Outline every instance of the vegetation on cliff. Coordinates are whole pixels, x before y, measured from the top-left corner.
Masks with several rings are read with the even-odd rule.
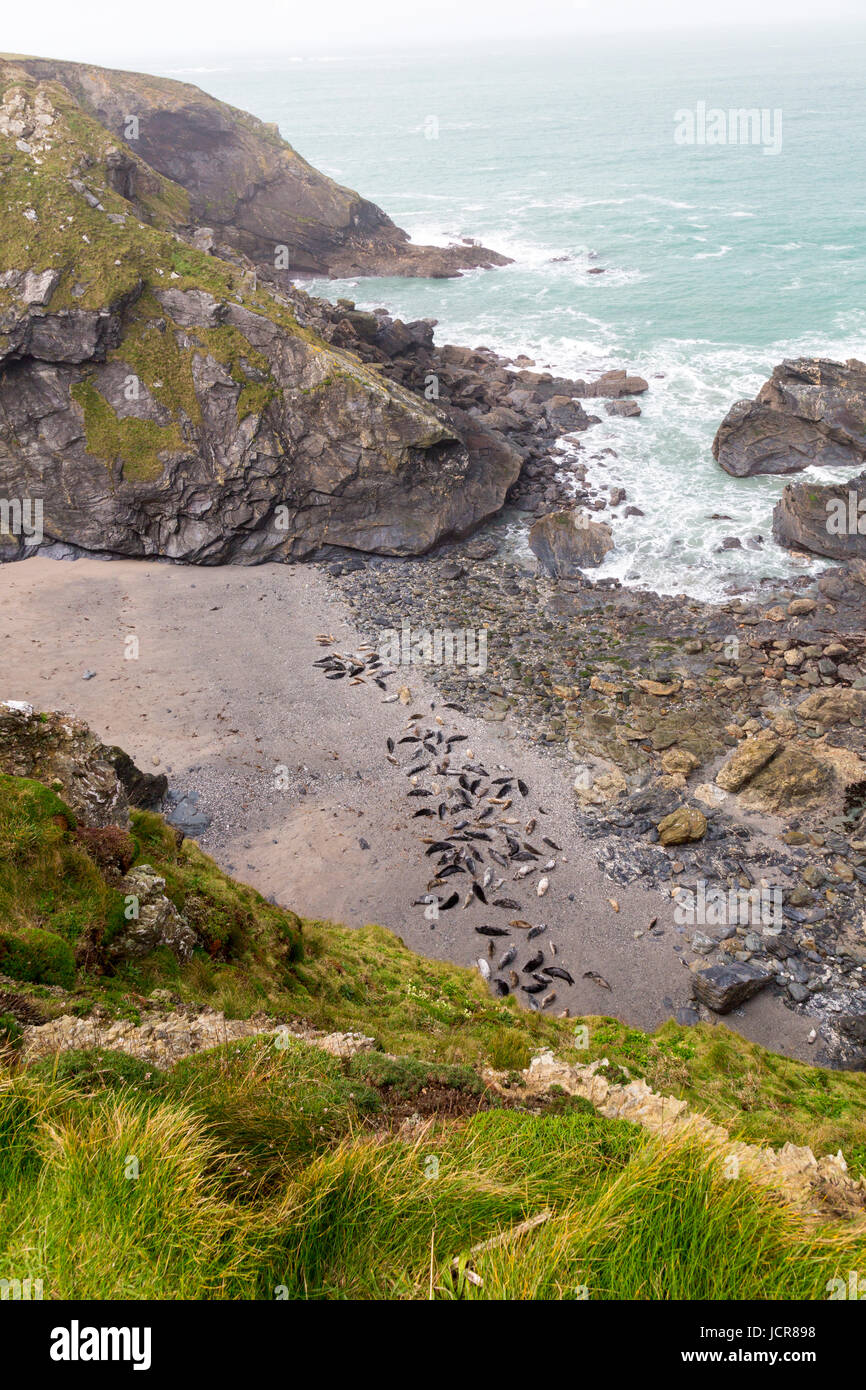
[[[0,57],[0,491],[41,499],[46,537],[98,552],[157,554],[199,563],[303,557],[326,543],[413,554],[499,510],[521,460],[501,439],[481,433],[469,446],[442,410],[315,330],[313,302],[273,272],[258,266],[234,243],[213,244],[211,229],[197,227],[188,189],[144,158],[148,143],[113,133],[114,116],[93,102],[93,69],[84,84]],[[196,125],[194,174],[183,166],[192,184],[208,175],[208,134]],[[105,91],[119,105],[135,76],[108,74]],[[216,112],[214,130],[248,131],[243,122]],[[228,162],[251,154],[243,140]]]
[[[477,975],[412,955],[393,934],[373,925],[357,931],[300,919],[234,881],[154,813],[133,810],[130,829],[87,830],[56,792],[29,779],[2,775],[0,782],[0,945],[11,944],[0,965],[0,1025],[7,1039],[0,1091],[0,1261],[4,1274],[43,1279],[47,1296],[195,1298],[824,1298],[829,1280],[857,1266],[866,1251],[864,1220],[805,1216],[768,1188],[727,1177],[719,1156],[691,1135],[659,1136],[599,1113],[587,1101],[555,1092],[526,1096],[518,1073],[545,1046],[570,1060],[609,1059],[608,1076],[644,1077],[660,1090],[682,1096],[737,1134],[764,1143],[811,1143],[816,1151],[843,1146],[853,1170],[866,1168],[863,1075],[826,1072],[773,1056],[722,1028],[666,1026],[651,1037],[610,1019],[552,1020],[489,997]],[[178,1009],[222,1008],[228,1018],[257,1018],[265,1031],[158,1068],[139,1056],[105,1047],[38,1056],[27,1049],[28,1025],[60,1014],[138,1020],[154,1008],[153,994]],[[112,962],[108,953],[126,874],[145,862],[158,871],[172,904],[194,925],[200,944],[185,963],[164,946],[139,959]],[[77,957],[76,979],[34,978],[14,953],[27,938]],[[373,1036],[375,1049],[335,1057],[315,1045],[314,1031],[336,1029]],[[505,1233],[511,1236],[474,1258],[465,1277],[468,1251]],[[515,1236],[521,1222],[541,1215],[539,1225]]]

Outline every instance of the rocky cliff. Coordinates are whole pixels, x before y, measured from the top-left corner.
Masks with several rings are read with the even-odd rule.
[[[478,245],[462,242],[445,248],[410,245],[408,237],[379,207],[317,171],[281,138],[278,128],[217,100],[188,83],[83,64],[18,56],[4,60],[40,82],[61,84],[83,112],[95,119],[119,146],[112,178],[119,192],[129,193],[144,176],[138,161],[174,183],[187,194],[190,223],[209,228],[216,240],[245,254],[265,272],[279,276],[332,275],[454,276],[465,269],[507,264],[507,258]]]
[[[497,431],[415,395],[358,354],[326,341],[312,322],[314,301],[287,286],[265,285],[237,238],[223,256],[202,251],[194,220],[206,210],[212,223],[217,183],[228,187],[228,149],[262,160],[261,181],[243,180],[217,211],[236,232],[241,214],[280,183],[268,158],[285,170],[297,157],[261,124],[201,97],[197,108],[187,87],[77,66],[25,61],[0,63],[0,496],[11,506],[39,502],[43,539],[103,552],[210,563],[303,557],[333,545],[398,554],[421,553],[446,536],[463,534],[500,508],[522,459]],[[5,517],[0,549],[7,559],[26,553],[36,541]],[[120,144],[113,132],[135,97],[141,139]],[[322,199],[327,182],[303,165],[303,182]],[[190,186],[157,169],[157,149],[165,148],[159,161]],[[336,184],[327,215],[336,226]],[[207,108],[214,125],[189,113]],[[373,212],[357,213],[374,226]]]

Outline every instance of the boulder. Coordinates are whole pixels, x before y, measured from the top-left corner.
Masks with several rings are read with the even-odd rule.
[[[701,811],[694,807],[683,805],[658,821],[659,842],[664,846],[681,844],[701,840],[707,831],[707,819]]]
[[[565,396],[555,395],[546,401],[543,408],[544,414],[552,428],[563,434],[585,430],[590,425],[590,419],[578,400]]]
[[[801,719],[818,723],[825,726],[832,726],[849,723],[853,720],[862,720],[866,715],[866,691],[858,690],[843,687],[835,687],[827,689],[819,689],[806,696],[796,708],[796,713]]]
[[[605,523],[594,522],[585,512],[576,510],[548,514],[538,519],[530,529],[529,544],[544,569],[555,577],[567,577],[575,574],[583,568],[592,568],[601,564],[605,556],[613,547],[611,528]]]
[[[805,358],[786,360],[776,367],[754,401],[737,401],[721,424],[712,445],[713,456],[724,470],[735,476],[797,472],[811,465],[858,468],[866,461],[866,365],[853,358],[844,364],[823,359]]]
[[[644,393],[648,388],[648,383],[643,377],[628,374],[624,369],[616,369],[605,372],[596,380],[585,387],[585,394],[590,397],[605,397],[615,399],[622,396]]]
[[[781,745],[781,740],[774,734],[766,731],[743,741],[734,751],[716,775],[716,783],[725,791],[736,792],[756,775],[777,753]]]
[[[692,993],[695,998],[718,1014],[725,1014],[755,995],[771,981],[772,975],[749,962],[733,962],[729,964],[712,965],[692,973]]]
[[[790,744],[773,756],[750,780],[741,795],[750,804],[775,813],[819,803],[831,789],[834,781],[832,769],[818,760],[807,750],[795,744]]]
[[[661,765],[664,772],[669,775],[680,775],[687,778],[699,765],[699,760],[688,750],[674,746],[662,753],[661,760]]]

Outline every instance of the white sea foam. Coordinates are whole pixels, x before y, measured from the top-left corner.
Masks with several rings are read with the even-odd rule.
[[[515,264],[446,281],[366,281],[310,287],[332,298],[347,293],[363,307],[385,305],[400,318],[436,317],[436,341],[488,345],[507,357],[527,353],[539,369],[587,379],[619,365],[649,378],[640,418],[608,417],[602,401],[587,403],[601,422],[582,435],[577,454],[595,486],[622,485],[644,517],[613,519],[616,547],[600,571],[648,588],[721,599],[731,586],[756,587],[764,576],[786,576],[820,568],[820,562],[785,551],[771,541],[772,510],[788,478],[731,479],[710,454],[715,431],[734,401],[753,397],[779,361],[799,355],[866,359],[866,247],[859,233],[866,210],[864,162],[839,159],[839,149],[859,149],[866,131],[849,98],[861,76],[858,55],[828,50],[823,68],[810,46],[808,99],[823,115],[816,121],[798,85],[783,104],[788,135],[781,160],[731,158],[714,150],[676,151],[658,125],[658,86],[645,80],[645,54],[633,73],[594,74],[592,90],[566,55],[546,57],[552,81],[528,67],[525,80],[509,67],[498,90],[492,65],[483,84],[461,86],[460,104],[439,108],[465,127],[446,148],[408,136],[436,106],[417,96],[402,66],[391,89],[382,73],[354,141],[307,102],[319,147],[296,143],[309,156],[332,152],[347,181],[381,204],[417,243],[444,244],[466,235],[513,258]],[[736,85],[742,75],[719,53],[719,80]],[[515,553],[528,559],[524,524],[514,522]],[[739,538],[743,549],[721,550],[726,535]],[[322,74],[310,72],[308,94],[314,95]],[[492,143],[500,112],[505,137]],[[799,51],[788,72],[804,70]]]

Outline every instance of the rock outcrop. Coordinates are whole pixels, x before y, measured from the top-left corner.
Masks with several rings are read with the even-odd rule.
[[[842,1151],[816,1158],[811,1149],[785,1142],[778,1150],[731,1139],[726,1130],[692,1107],[686,1100],[654,1091],[645,1080],[609,1081],[603,1072],[611,1065],[606,1057],[585,1065],[563,1062],[548,1048],[534,1056],[522,1075],[523,1083],[530,1096],[552,1088],[589,1100],[604,1116],[636,1123],[651,1132],[695,1138],[706,1144],[720,1164],[736,1159],[738,1172],[781,1193],[786,1200],[815,1215],[828,1210],[861,1211],[866,1201],[866,1178],[851,1178]],[[490,1078],[494,1085],[499,1078],[493,1073]]]
[[[866,559],[866,472],[845,482],[827,485],[804,483],[787,485],[773,512],[773,534],[778,543],[791,548],[842,560]]]
[[[129,804],[125,790],[113,766],[111,750],[101,743],[83,721],[61,713],[39,713],[23,701],[0,703],[0,772],[10,776],[30,778],[51,787],[74,813],[80,824],[87,827],[129,826]]]
[[[866,365],[853,358],[844,364],[822,359],[789,359],[776,367],[754,401],[742,400],[733,406],[719,428],[712,446],[714,457],[725,471],[735,476],[797,472],[811,465],[842,467],[854,471],[866,462]]]
[[[122,882],[121,890],[131,911],[122,930],[112,938],[108,952],[112,960],[140,959],[161,947],[169,948],[181,962],[189,960],[199,940],[194,930],[166,895],[166,881],[149,864],[140,864],[130,871]]]
[[[151,152],[144,132],[176,149],[177,168],[191,185],[212,166],[199,157],[208,129],[214,138],[213,167],[227,176],[220,151],[248,139],[272,148],[276,162],[289,160],[277,135],[208,99],[193,120],[189,89],[102,70],[29,61],[23,65],[1,64],[6,84],[0,109],[0,497],[13,500],[12,518],[0,517],[0,556],[13,559],[55,541],[86,551],[212,563],[304,558],[332,545],[391,554],[420,554],[444,538],[464,535],[500,508],[521,467],[521,455],[479,418],[421,397],[339,344],[337,326],[303,293],[263,284],[252,263],[234,248],[226,259],[199,249],[193,194],[140,156]],[[137,110],[141,137],[118,150],[112,121]],[[312,319],[327,327],[335,342],[324,339]],[[217,196],[205,181],[195,197]],[[27,520],[15,525],[15,501]]]

